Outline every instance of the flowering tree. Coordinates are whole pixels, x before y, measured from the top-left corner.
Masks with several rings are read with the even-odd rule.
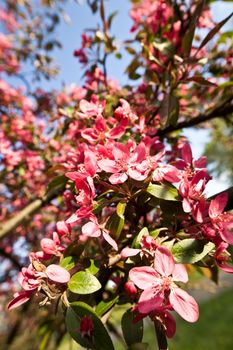
[[[35,329],[42,337],[40,349],[58,346],[67,331],[77,343],[88,349],[115,349],[110,335],[115,329],[107,318],[119,305],[126,305],[126,310],[122,317],[122,332],[127,349],[146,349],[147,345],[143,343],[143,319],[147,317],[154,323],[159,349],[167,349],[167,337],[172,338],[176,331],[175,312],[188,322],[196,322],[199,316],[198,303],[185,289],[189,278],[187,271],[200,270],[217,282],[217,268],[232,274],[231,257],[227,247],[233,244],[233,217],[227,193],[221,193],[211,199],[206,198],[205,189],[210,177],[206,168],[206,158],[193,159],[191,148],[181,129],[209,122],[215,118],[228,119],[233,107],[229,64],[232,57],[229,34],[222,31],[223,25],[231,18],[231,14],[220,23],[214,23],[208,5],[203,1],[187,3],[183,1],[147,0],[132,0],[131,16],[133,23],[130,36],[119,49],[110,28],[115,14],[106,15],[103,0],[93,0],[88,3],[93,12],[99,12],[101,25],[82,34],[82,47],[74,50],[74,55],[84,67],[84,87],[72,86],[61,91],[32,90],[22,71],[32,61],[35,67],[32,79],[51,78],[56,72],[49,52],[61,43],[54,39],[54,29],[61,15],[63,1],[41,1],[42,9],[30,1],[6,1],[0,12],[3,30],[0,36],[0,60],[1,120],[0,139],[1,183],[0,187],[1,217],[0,235],[1,275],[1,297],[8,300],[8,310],[21,306],[27,317],[22,321],[20,313],[7,311],[7,316],[13,323],[5,341],[7,349],[13,343],[22,326],[36,318]],[[122,87],[107,75],[109,55],[121,60],[121,50],[126,50],[132,58],[126,70],[131,84]],[[26,89],[13,87],[16,76],[26,82]]]

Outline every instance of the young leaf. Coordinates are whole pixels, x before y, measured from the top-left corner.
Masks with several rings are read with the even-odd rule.
[[[135,238],[132,245],[135,248],[140,248],[140,242],[143,236],[147,236],[149,235],[149,231],[148,231],[147,227],[144,227],[138,234]]]
[[[202,42],[196,53],[197,54],[201,49],[202,48],[211,40],[214,36],[222,27],[232,16],[233,15],[233,11],[230,15],[216,25],[206,36]]]
[[[216,84],[209,81],[204,78],[204,77],[196,75],[186,79],[186,81],[192,81],[201,85],[214,87],[218,87],[217,86]]]
[[[179,101],[177,97],[173,95],[169,94],[165,96],[162,102],[159,110],[160,118],[160,123],[162,128],[164,128],[169,125],[173,125],[176,124],[178,116],[179,110]]]
[[[112,299],[108,300],[102,300],[97,306],[95,311],[98,316],[101,317],[111,309],[117,302],[119,298],[119,296],[117,296]]]
[[[203,8],[205,4],[205,0],[200,0],[197,4],[197,5],[194,12],[193,13],[190,18],[190,22],[188,28],[185,33],[183,37],[182,44],[182,46],[185,56],[189,57],[192,46],[192,44],[196,27],[197,22],[202,12]]]
[[[70,270],[76,265],[77,261],[78,260],[76,256],[68,256],[64,257],[61,261],[60,266],[66,269],[66,270]]]
[[[57,176],[51,180],[51,181],[48,185],[46,190],[46,194],[47,193],[52,190],[56,188],[57,189],[65,187],[65,185],[68,180],[68,178],[64,175],[59,175]]]
[[[88,258],[89,261],[87,262],[89,263],[85,270],[93,275],[95,275],[99,270],[99,263],[92,259],[89,260]]]
[[[157,198],[169,201],[180,201],[180,197],[176,188],[170,185],[163,184],[159,185],[155,184],[149,184],[149,185],[147,188],[147,192],[153,196]]]
[[[71,307],[67,309],[66,318],[66,326],[69,333],[74,340],[79,344],[85,348],[94,350],[98,349],[105,350],[115,350],[111,339],[108,333],[103,324],[96,314],[90,306],[82,302],[75,302],[71,303]],[[91,337],[85,337],[81,334],[80,329],[80,322],[82,318],[87,316],[90,317],[93,323],[93,333]]]
[[[174,245],[172,249],[172,253],[176,262],[178,263],[189,264],[193,264],[199,261],[205,257],[215,246],[214,243],[210,242],[209,241],[206,245],[202,242],[195,239],[185,239],[175,244]]]
[[[68,284],[68,287],[71,292],[78,294],[90,294],[95,292],[101,288],[101,285],[97,278],[90,273],[85,271],[80,271],[73,275]]]
[[[134,313],[132,309],[128,309],[122,316],[121,325],[124,337],[125,340],[127,345],[130,346],[134,344],[135,343],[139,343],[142,341],[143,335],[143,320],[138,321],[137,323],[133,323],[134,317]]]

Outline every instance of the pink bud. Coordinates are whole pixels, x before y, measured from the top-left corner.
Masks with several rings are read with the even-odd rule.
[[[67,235],[71,233],[71,228],[70,224],[69,224],[64,221],[58,221],[56,226],[58,234],[62,236],[65,235]]]
[[[48,278],[52,281],[59,283],[67,283],[70,279],[70,275],[68,271],[58,265],[52,264],[47,267],[45,272]]]
[[[47,238],[43,238],[41,241],[41,247],[43,251],[47,254],[49,254],[56,255],[57,251],[57,247],[55,242],[51,239]]]
[[[86,316],[82,318],[80,322],[80,332],[82,336],[83,337],[88,336],[86,337],[91,337],[93,333],[94,329],[94,325],[91,316]]]
[[[137,294],[137,289],[135,285],[132,281],[129,281],[125,283],[124,288],[125,291],[128,296],[132,298]]]

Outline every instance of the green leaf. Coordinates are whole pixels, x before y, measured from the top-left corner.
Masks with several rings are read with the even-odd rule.
[[[109,220],[108,221],[107,227],[110,231],[115,239],[117,240],[120,236],[122,230],[124,226],[125,219],[124,215],[126,207],[126,203],[122,202],[119,202],[116,208],[116,212],[112,214]]]
[[[147,188],[147,192],[153,196],[157,198],[169,201],[179,201],[181,200],[177,190],[176,188],[170,185],[164,184],[159,185],[150,183],[148,187]]]
[[[127,345],[130,346],[134,344],[135,343],[139,343],[142,341],[143,335],[143,320],[138,321],[137,323],[133,323],[135,313],[131,310],[133,309],[129,309],[122,315],[121,325],[124,337],[125,340]]]
[[[160,232],[164,231],[168,231],[168,228],[166,227],[161,227],[163,228],[159,228],[149,232],[149,235],[153,237],[154,239],[157,238],[160,233]]]
[[[135,238],[132,244],[133,247],[136,248],[140,248],[140,243],[143,236],[148,236],[149,234],[149,232],[147,228],[148,227],[144,227],[138,234]]]
[[[166,94],[162,102],[159,110],[160,118],[160,123],[162,128],[164,128],[169,125],[175,125],[177,121],[179,112],[179,99],[175,96],[171,94]]]
[[[196,26],[198,18],[199,18],[202,12],[203,8],[205,4],[205,0],[202,0],[198,2],[196,7],[195,10],[191,16],[189,26],[183,37],[182,42],[182,46],[185,56],[189,57],[191,51],[192,45],[193,40]]]
[[[121,59],[122,58],[122,54],[118,52],[118,53],[115,54],[115,56],[117,59]]]
[[[69,333],[74,340],[79,344],[87,349],[91,349],[96,350],[96,349],[107,350],[115,350],[111,339],[106,329],[101,321],[93,310],[90,306],[82,302],[75,302],[70,304],[72,306],[67,309],[66,318],[66,326]],[[83,337],[79,331],[80,327],[80,322],[82,318],[87,316],[91,317],[94,327],[92,338],[88,340],[88,337]]]
[[[230,15],[216,25],[206,36],[202,42],[196,53],[200,51],[201,49],[202,48],[207,44],[222,27],[232,16],[233,15],[233,11]]]
[[[61,261],[60,266],[66,269],[66,270],[70,270],[76,265],[77,261],[78,260],[76,256],[68,256],[64,257]]]
[[[86,269],[85,267],[85,270],[93,275],[95,275],[99,270],[98,262],[95,262],[95,260],[91,259],[89,261],[89,265]]]
[[[119,202],[117,205],[116,210],[117,214],[120,218],[124,219],[124,215],[126,206],[126,203],[124,202]]]
[[[110,29],[112,24],[112,22],[115,16],[117,15],[118,11],[113,11],[115,12],[111,13],[109,17],[108,16],[107,25],[108,29]]]
[[[186,81],[192,81],[201,85],[214,87],[218,87],[217,86],[216,84],[209,81],[204,78],[204,77],[196,75],[186,79]]]
[[[56,188],[57,189],[65,187],[65,185],[68,180],[68,178],[64,175],[59,175],[52,179],[52,180],[48,185],[46,190],[46,194],[47,193],[52,190]]]
[[[101,317],[111,309],[117,302],[119,298],[119,296],[117,296],[109,300],[102,300],[97,306],[95,311],[98,316]]]
[[[135,49],[130,46],[128,46],[124,48],[126,49],[126,50],[129,54],[133,55],[137,54],[136,53]]]
[[[70,281],[68,283],[68,287],[71,292],[78,294],[90,294],[95,292],[101,288],[101,285],[97,278],[90,273],[88,272],[83,271],[79,271],[71,277]]]
[[[165,55],[169,57],[171,57],[174,53],[174,48],[171,42],[167,40],[168,41],[160,42],[156,42],[158,41],[153,42],[153,44],[154,48],[158,50],[164,54]]]
[[[189,238],[191,239],[185,239],[175,244],[174,245],[172,249],[172,253],[176,262],[179,263],[189,264],[193,264],[199,261],[205,257],[215,246],[214,243],[210,242],[206,244],[204,242],[198,241],[195,239]]]

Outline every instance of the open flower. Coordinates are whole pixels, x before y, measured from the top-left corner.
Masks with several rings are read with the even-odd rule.
[[[133,281],[136,286],[143,290],[137,306],[139,312],[145,314],[149,314],[154,311],[161,309],[162,306],[170,304],[177,313],[188,322],[196,322],[199,316],[198,306],[194,298],[175,284],[174,281],[187,282],[188,278],[187,272],[184,266],[180,264],[175,264],[173,257],[169,250],[164,247],[158,247],[155,253],[154,267],[144,266],[132,268],[129,274],[130,281]]]

